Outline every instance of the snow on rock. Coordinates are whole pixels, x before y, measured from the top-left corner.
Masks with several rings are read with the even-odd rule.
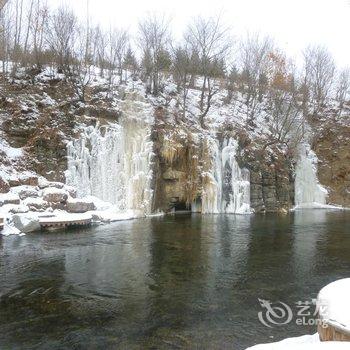
[[[25,214],[17,214],[12,216],[13,225],[21,232],[27,233],[36,231],[40,230],[40,225],[38,216],[32,213],[27,213]]]
[[[46,201],[50,203],[64,203],[67,201],[69,194],[66,190],[57,188],[55,187],[48,187],[43,190],[43,199]]]
[[[94,196],[87,196],[82,199],[86,200],[91,201],[93,202],[95,206],[95,210],[99,211],[103,211],[115,208],[112,203],[104,201]]]
[[[318,295],[317,302],[317,307],[319,311],[320,318],[328,324],[342,331],[349,333],[350,331],[350,298],[349,300],[350,292],[350,278],[346,278],[333,282],[322,288]]]
[[[14,148],[8,145],[8,143],[4,140],[0,138],[0,151],[4,152],[8,158],[18,158],[23,156],[23,150],[20,148]]]
[[[12,225],[6,224],[5,222],[4,228],[1,232],[1,234],[5,236],[14,235],[26,235]]]
[[[7,193],[5,194],[0,194],[0,205],[4,205],[9,204],[19,205],[20,203],[20,199],[18,195],[19,194],[13,193]]]
[[[61,189],[65,186],[64,183],[58,182],[53,182],[49,181],[44,178],[40,178],[38,182],[38,185],[40,189],[44,189],[48,187],[54,187],[60,189]]]
[[[64,222],[71,222],[83,220],[91,220],[92,218],[92,214],[88,213],[74,213],[60,212],[58,211],[50,215],[42,216],[42,215],[38,217],[38,222],[43,223],[49,223],[53,221],[57,223]]]
[[[29,207],[25,205],[21,204],[19,205],[15,205],[11,207],[12,208],[8,210],[9,213],[14,214],[26,213],[29,212]]]
[[[68,212],[73,213],[86,213],[84,212],[95,210],[96,208],[93,200],[88,198],[79,199],[69,198],[66,203],[66,208]]]
[[[34,188],[29,186],[19,186],[22,187],[19,191],[17,191],[18,194],[20,199],[23,200],[29,197],[30,197],[34,198],[39,196],[37,189]]]
[[[321,289],[317,298],[317,310],[322,321],[335,328],[345,333],[350,333],[350,301],[349,297],[350,293],[350,277],[333,282]],[[311,335],[307,335],[299,337],[285,339],[279,342],[257,345],[247,348],[247,350],[317,350],[328,349],[332,350],[349,349],[350,347],[349,342],[343,341],[321,341],[318,333]]]
[[[49,203],[43,199],[41,198],[26,198],[23,202],[29,209],[31,211],[43,211],[49,207]]]
[[[313,335],[306,335],[299,337],[288,338],[281,341],[267,344],[261,344],[250,347],[245,350],[342,350],[349,349],[349,342],[322,342],[319,340],[319,336],[317,333]]]
[[[0,193],[8,193],[10,190],[10,186],[7,180],[3,179],[0,175]]]
[[[73,198],[77,190],[73,187],[57,182],[51,182],[39,177],[38,186],[22,185],[19,179],[20,177],[16,175],[13,179],[16,186],[10,188],[10,193],[0,194],[0,216],[5,219],[5,227],[1,233],[5,235],[27,233],[37,231],[41,229],[40,223],[50,222],[53,220],[56,222],[62,222],[82,220],[93,220],[97,222],[108,222],[131,219],[144,216],[144,212],[136,210],[122,210],[117,206],[93,196],[87,196],[83,198]]]
[[[100,211],[96,211],[92,212],[92,217],[94,221],[111,222],[118,221],[129,220],[142,217],[144,213],[131,210],[127,210],[122,212],[118,211],[115,207],[108,210]]]
[[[67,191],[71,197],[75,198],[77,193],[76,188],[75,188],[72,186],[67,185],[61,182],[55,182],[49,181],[42,177],[38,179],[38,187],[43,190],[47,188],[52,188],[63,189]]]

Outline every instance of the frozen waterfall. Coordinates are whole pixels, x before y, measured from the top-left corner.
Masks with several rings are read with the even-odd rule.
[[[78,196],[83,197],[89,195],[95,196],[105,201],[115,204],[118,210],[134,210],[146,215],[151,212],[151,206],[152,192],[151,188],[152,172],[150,165],[152,153],[152,145],[149,128],[141,123],[130,121],[122,125],[112,124],[106,126],[86,127],[78,139],[71,141],[68,145],[68,169],[66,173],[67,184],[76,187]]]
[[[327,190],[319,184],[317,176],[317,158],[314,152],[311,150],[309,145],[304,144],[299,147],[299,158],[297,162],[296,168],[295,189],[295,203],[297,207],[321,207],[325,205],[327,196]]]
[[[202,213],[233,213],[242,214],[251,213],[250,204],[250,172],[246,169],[241,169],[237,163],[236,156],[238,145],[236,140],[230,138],[225,140],[221,143],[216,140],[211,140],[209,145],[212,155],[212,170],[207,176],[207,180],[202,193]]]

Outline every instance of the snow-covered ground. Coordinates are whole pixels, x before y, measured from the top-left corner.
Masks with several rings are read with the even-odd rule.
[[[305,335],[300,337],[288,338],[278,342],[266,344],[261,344],[250,347],[245,350],[343,350],[347,349],[348,350],[350,346],[348,342],[332,342],[334,341],[326,342],[322,342],[319,340],[319,336],[317,333],[313,335]]]

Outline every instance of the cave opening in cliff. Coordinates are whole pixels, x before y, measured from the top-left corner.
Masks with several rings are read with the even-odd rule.
[[[186,203],[186,201],[181,200],[177,197],[176,197],[172,199],[172,207],[175,212],[190,212],[191,210],[191,204]]]

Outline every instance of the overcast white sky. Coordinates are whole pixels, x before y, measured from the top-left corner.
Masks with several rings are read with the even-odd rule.
[[[157,13],[171,16],[174,35],[179,37],[188,22],[194,17],[200,15],[210,16],[222,13],[225,23],[232,28],[233,34],[237,37],[244,35],[247,31],[254,32],[259,31],[274,37],[279,46],[285,50],[291,57],[300,58],[301,51],[310,43],[315,43],[327,46],[340,66],[350,66],[350,0],[170,0],[89,0],[90,14],[92,19],[96,22],[102,23],[107,29],[110,25],[129,29],[131,33],[136,31],[138,20],[148,13]],[[47,0],[50,5],[57,6],[65,2],[81,16],[86,16],[86,0]]]

